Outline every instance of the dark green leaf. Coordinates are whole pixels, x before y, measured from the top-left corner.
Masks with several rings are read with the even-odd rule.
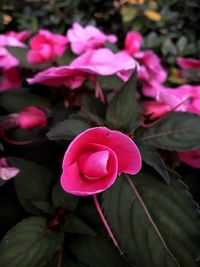
[[[53,203],[56,208],[63,208],[67,210],[68,211],[75,211],[75,210],[77,207],[79,199],[78,197],[71,195],[64,191],[63,190],[60,184],[60,182],[59,182],[54,186],[52,194],[52,199]]]
[[[45,201],[38,201],[34,200],[36,201],[32,201],[33,206],[34,206],[40,210],[44,213],[49,214],[53,214],[55,210],[55,209],[52,204],[52,203]]]
[[[100,87],[103,91],[108,90],[119,90],[124,84],[124,83],[120,78],[115,75],[110,75],[112,76],[100,76],[98,79]]]
[[[85,109],[92,114],[97,116],[104,117],[105,113],[105,108],[106,108],[105,104],[102,103],[96,98],[92,95],[86,94],[88,95],[84,95],[82,99],[82,105],[84,109]]]
[[[141,144],[139,145],[139,149],[140,151],[142,156],[142,160],[148,165],[152,167],[157,171],[167,184],[169,184],[170,180],[170,177],[166,166],[164,161],[158,152],[155,148],[147,145]]]
[[[45,218],[41,217],[31,217],[23,220],[15,226],[7,233],[3,239],[0,244],[0,266],[5,267],[42,267],[56,251],[59,247],[63,239],[63,234],[59,232],[54,231],[50,231],[47,227],[47,223]]]
[[[200,221],[199,211],[196,205],[184,184],[174,174],[169,185],[164,184],[149,168],[143,171],[138,175],[132,177],[128,175],[123,175],[119,177],[113,186],[102,195],[103,206],[106,217],[119,243],[122,250],[128,258],[138,266],[143,267],[151,266],[158,267],[198,267],[196,259],[200,242],[200,233],[199,229]]]
[[[79,237],[71,239],[70,242],[70,248],[73,254],[81,261],[85,264],[90,267],[128,267],[133,266],[126,262],[109,240],[101,238],[94,237],[90,237],[82,236],[84,237]]]
[[[118,91],[111,101],[111,102],[108,107],[106,115],[106,120],[109,127],[112,128],[122,130],[128,132],[132,131],[137,126],[138,110],[138,106],[136,98],[136,79],[137,75],[135,70],[134,72],[128,81],[124,86],[123,88]]]
[[[56,62],[57,60],[58,65],[62,66],[63,65],[67,65],[71,63],[73,59],[74,60],[76,58],[74,54],[68,49],[61,57],[57,57]]]
[[[25,210],[34,214],[41,214],[41,210],[37,208],[33,205],[33,201],[49,201],[51,185],[53,177],[52,175],[52,171],[37,164],[29,161],[16,158],[10,158],[9,161],[11,165],[20,169],[20,173],[15,177],[15,183],[17,195],[21,204]]]
[[[165,149],[173,151],[178,151],[191,150],[200,147],[200,116],[195,114],[183,112],[175,112],[170,114],[167,118],[158,123],[154,126],[150,128],[139,131],[137,137],[141,138],[141,140],[147,144],[158,148]]]
[[[71,140],[79,134],[91,127],[89,124],[81,120],[75,119],[70,119],[60,122],[55,126],[47,133],[47,137],[51,140]]]
[[[25,89],[9,90],[5,92],[1,93],[0,98],[0,104],[5,110],[10,112],[11,113],[20,112],[18,111],[29,106],[33,105],[41,107],[45,107],[49,106],[49,101],[46,99],[40,96],[35,95],[30,92],[28,88]]]
[[[4,185],[4,184],[7,182],[1,179],[0,180],[0,187]]]
[[[62,230],[66,233],[75,233],[87,235],[91,235],[93,236],[95,235],[95,231],[94,231],[78,217],[76,215],[72,214],[67,214],[65,220],[66,218],[66,221],[62,228]]]

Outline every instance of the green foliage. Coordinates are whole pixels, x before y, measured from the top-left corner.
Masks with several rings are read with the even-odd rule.
[[[174,174],[171,178],[171,182],[168,186],[153,173],[148,169],[133,177],[126,175],[122,175],[110,189],[103,193],[102,198],[103,208],[107,219],[120,245],[122,250],[127,257],[138,266],[142,267],[151,266],[158,267],[162,266],[173,267],[193,267],[197,267],[198,263],[196,262],[197,254],[199,249],[200,235],[199,231],[200,219],[199,212],[196,205],[192,199],[185,186]]]
[[[44,218],[40,217],[30,217],[23,220],[15,226],[7,233],[3,239],[0,244],[0,266],[13,267],[42,267],[57,250],[61,245],[63,238],[63,234],[60,232],[52,231],[47,228],[47,222]]]
[[[133,131],[138,125],[138,104],[136,99],[137,95],[136,88],[136,78],[137,76],[136,69],[128,81],[116,94],[111,101],[108,108],[106,115],[106,119],[107,123],[110,128],[116,129],[124,131],[129,132]]]
[[[113,247],[110,241],[104,238],[91,237],[87,237],[83,236],[85,237],[81,237],[73,238],[70,242],[70,248],[72,252],[78,259],[89,267],[103,267],[101,266],[108,267],[129,267],[133,265],[128,264],[119,253],[116,248]]]
[[[81,120],[75,119],[70,119],[60,122],[55,126],[47,133],[47,137],[51,140],[71,140],[79,134],[90,127],[90,125],[86,122]]]
[[[15,179],[15,183],[16,191],[18,197],[21,204],[24,208],[27,211],[34,214],[41,214],[41,209],[39,209],[34,205],[34,201],[46,201],[48,202],[50,194],[51,185],[52,183],[53,175],[52,171],[46,168],[35,163],[29,161],[16,158],[10,158],[9,160],[12,166],[14,166],[20,169],[20,172]]]
[[[155,147],[168,150],[174,151],[178,151],[191,150],[200,147],[200,117],[195,114],[184,112],[174,112],[166,118],[152,127],[147,129],[139,130],[137,135],[140,136],[140,140],[146,144]]]

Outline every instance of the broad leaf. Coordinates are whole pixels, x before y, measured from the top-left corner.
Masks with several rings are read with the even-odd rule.
[[[108,76],[100,76],[98,79],[100,87],[101,88],[105,91],[106,90],[118,90],[122,87],[124,83],[120,78],[115,75],[112,75]]]
[[[117,250],[108,239],[98,237],[90,237],[84,236],[82,237],[72,238],[69,243],[72,253],[81,261],[89,267],[129,267],[133,266],[126,262],[126,260],[121,256]]]
[[[173,151],[178,151],[191,150],[200,147],[200,116],[195,114],[183,112],[175,112],[171,114],[166,118],[152,127],[147,129],[139,130],[137,136],[141,141],[158,148],[165,149]]]
[[[136,71],[134,71],[134,72],[128,81],[123,87],[123,88],[118,91],[111,101],[108,107],[106,115],[106,120],[109,127],[129,132],[133,130],[139,125],[137,125],[138,111],[138,106],[136,98]]]
[[[68,211],[75,211],[75,208],[76,210],[78,204],[79,198],[76,196],[71,195],[66,192],[62,190],[62,188],[60,184],[60,182],[58,182],[53,188],[52,196],[52,200],[55,207],[58,208],[63,208]]]
[[[95,235],[95,231],[93,231],[91,227],[90,227],[80,219],[80,218],[73,214],[67,214],[65,218],[66,221],[65,222],[62,228],[62,230],[66,233],[75,233],[87,235],[91,235],[93,236]]]
[[[53,177],[52,175],[52,171],[46,168],[35,163],[29,161],[16,158],[10,158],[9,161],[11,165],[20,169],[20,173],[15,177],[15,183],[17,195],[21,204],[25,210],[34,214],[41,214],[41,210],[34,205],[34,201],[48,201],[50,197],[50,193],[51,185]]]
[[[102,201],[105,214],[107,219],[122,250],[128,258],[138,266],[143,267],[151,266],[158,267],[198,267],[196,260],[200,242],[200,233],[199,229],[200,223],[200,216],[196,205],[193,201],[184,184],[176,177],[171,177],[171,181],[170,185],[166,185],[152,171],[148,169],[135,176],[123,175],[119,177],[114,185],[102,195]]]
[[[89,124],[84,121],[76,119],[70,119],[60,122],[55,126],[47,133],[47,137],[51,140],[71,140],[79,134],[91,127]]]
[[[169,171],[168,173],[167,167],[164,161],[161,156],[155,148],[144,144],[138,146],[142,156],[142,160],[148,165],[152,167],[157,171],[167,184],[169,184],[170,180]]]
[[[50,258],[56,251],[60,246],[63,239],[63,234],[59,232],[49,230],[47,227],[47,223],[45,218],[41,217],[31,217],[23,220],[15,226],[8,232],[0,243],[0,266],[9,267],[42,267]]]

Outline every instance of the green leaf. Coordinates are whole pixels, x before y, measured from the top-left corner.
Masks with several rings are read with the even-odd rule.
[[[50,104],[50,102],[46,99],[42,97],[31,93],[29,89],[27,88],[24,89],[10,90],[9,90],[5,92],[1,93],[0,98],[0,106],[2,106],[5,110],[10,112],[11,113],[20,112],[18,111],[32,105],[42,107],[48,107]]]
[[[33,201],[32,202],[33,205],[44,213],[47,214],[53,214],[55,210],[55,209],[52,204],[53,203],[51,203],[47,201],[35,201],[37,200]]]
[[[105,91],[106,90],[119,90],[124,84],[124,83],[119,77],[115,75],[110,75],[112,76],[100,76],[98,79],[100,87],[101,88]]]
[[[0,187],[4,185],[6,182],[5,180],[0,179]]]
[[[200,116],[195,114],[183,112],[174,112],[166,118],[152,127],[147,129],[143,129],[138,131],[137,136],[146,144],[159,148],[174,151],[185,151],[194,149],[200,147]]]
[[[124,86],[123,88],[118,91],[111,101],[108,107],[106,115],[106,120],[109,127],[112,128],[128,132],[132,131],[137,125],[138,110],[138,106],[136,98],[136,71],[134,71],[134,72],[128,81]]]
[[[69,50],[66,50],[62,56],[56,58],[56,62],[57,62],[59,66],[67,65],[69,64],[76,58],[74,54],[68,49]]]
[[[40,64],[35,65],[31,64],[28,63],[27,59],[27,55],[28,49],[19,47],[7,46],[6,45],[6,49],[15,57],[20,61],[20,66],[24,68],[32,69],[41,70],[45,69],[51,66],[51,64],[50,63],[46,64],[38,65]]]
[[[130,267],[133,265],[128,264],[124,259],[119,253],[116,248],[113,247],[112,243],[108,240],[104,238],[96,237],[82,236],[77,238],[73,237],[69,242],[70,248],[72,252],[79,260],[85,264],[90,267]]]
[[[63,190],[60,184],[60,182],[58,182],[53,188],[52,196],[52,200],[55,207],[58,208],[63,208],[68,211],[72,211],[71,212],[76,210],[79,200],[79,199],[77,196],[71,195],[64,191]]]
[[[92,235],[92,236],[96,235],[95,231],[93,231],[91,227],[84,223],[80,218],[73,214],[67,214],[65,218],[66,220],[62,228],[62,230],[66,233],[75,233],[87,235]]]
[[[139,144],[139,149],[141,153],[142,157],[142,159],[145,163],[153,168],[157,171],[167,184],[171,183],[170,182],[170,177],[166,166],[164,161],[158,151],[153,147],[143,144]]]
[[[81,120],[75,119],[70,119],[60,122],[55,126],[47,133],[47,137],[51,140],[71,140],[79,134],[91,127],[89,124]]]
[[[23,220],[12,228],[8,232],[3,239],[0,244],[0,266],[11,267],[42,267],[56,251],[60,246],[63,239],[63,234],[60,232],[52,231],[47,228],[47,223],[45,218],[41,217],[30,217]]]
[[[82,105],[84,109],[85,109],[93,115],[97,116],[104,117],[105,113],[105,109],[106,107],[104,103],[103,105],[103,103],[98,100],[100,99],[95,98],[93,95],[87,94],[83,96],[82,101]]]
[[[111,188],[102,194],[102,201],[106,217],[122,250],[128,258],[138,266],[143,267],[151,266],[158,267],[198,267],[196,259],[200,242],[200,233],[199,229],[200,221],[199,211],[196,204],[187,190],[186,186],[174,174],[171,178],[171,182],[168,186],[156,176],[155,173],[148,169],[145,169],[139,174],[133,177],[129,175],[123,175],[117,178],[117,180]]]
[[[46,168],[35,163],[29,161],[16,158],[8,158],[11,165],[20,169],[20,173],[15,177],[15,181],[16,191],[18,197],[21,204],[24,208],[27,211],[34,214],[41,214],[41,209],[35,207],[33,201],[48,201],[50,196],[50,192],[53,176],[52,171]]]

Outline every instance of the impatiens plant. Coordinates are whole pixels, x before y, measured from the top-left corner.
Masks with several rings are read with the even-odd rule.
[[[171,66],[164,66],[158,55],[152,50],[142,48],[143,36],[137,31],[128,32],[122,45],[118,45],[116,35],[105,33],[92,25],[82,26],[76,22],[63,35],[42,29],[34,35],[27,32],[10,32],[0,35],[0,70],[2,77],[0,88],[0,106],[2,113],[0,119],[1,156],[0,161],[0,266],[5,267],[161,267],[200,267],[200,243],[199,182],[197,173],[200,168],[200,84],[186,76],[185,71],[195,70],[195,79],[199,70],[197,59],[177,58],[177,70],[181,83],[176,87],[171,80]]]

